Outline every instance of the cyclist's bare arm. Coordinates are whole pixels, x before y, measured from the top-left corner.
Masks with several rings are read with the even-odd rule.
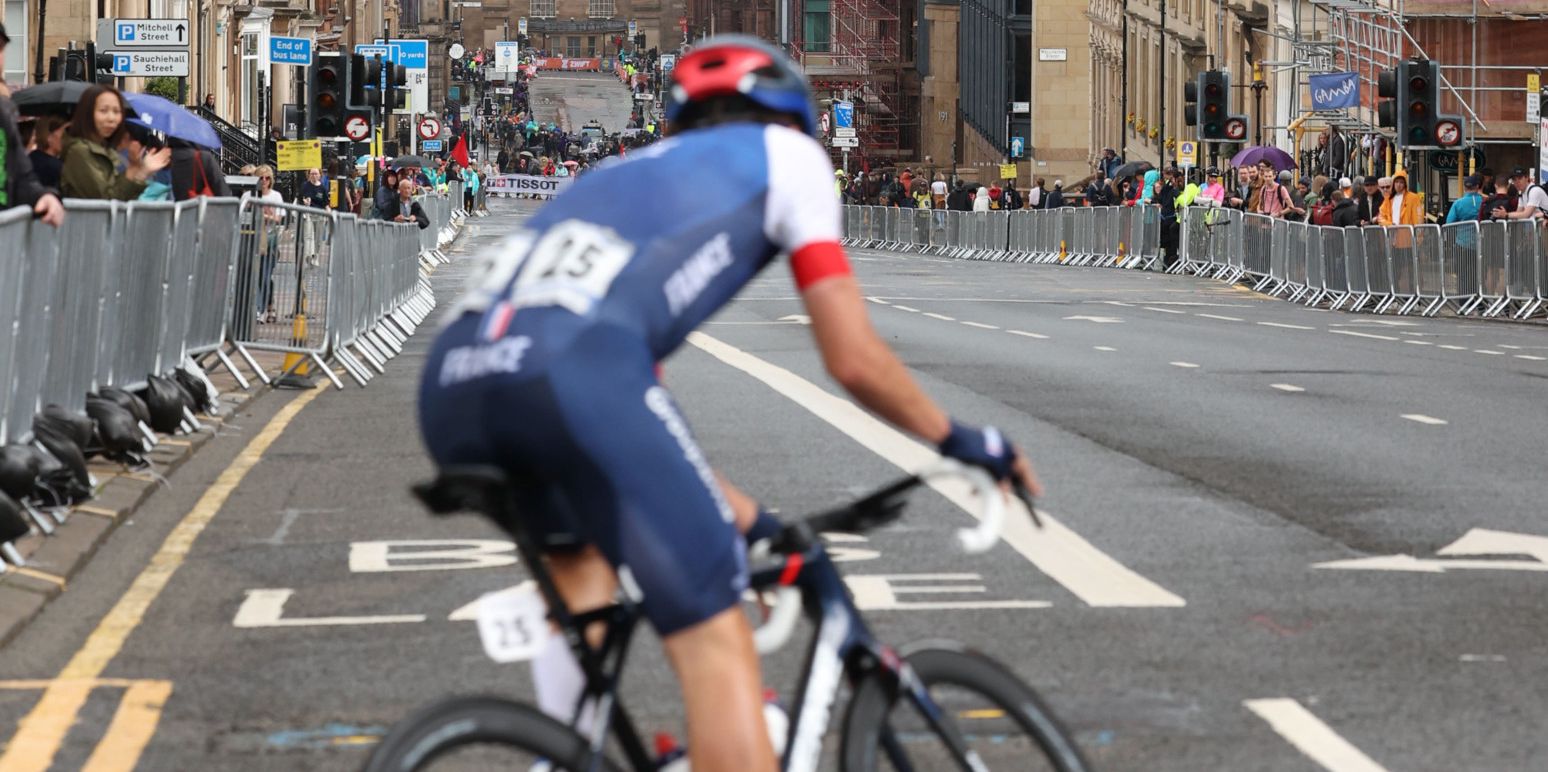
[[[899,359],[875,331],[869,320],[865,303],[854,276],[842,274],[819,279],[802,290],[803,301],[811,319],[811,326],[827,372],[863,405],[895,425],[935,445],[945,440],[951,429],[949,417],[919,386]],[[1020,453],[1014,465],[1014,475],[1036,496],[1042,493],[1025,455]]]

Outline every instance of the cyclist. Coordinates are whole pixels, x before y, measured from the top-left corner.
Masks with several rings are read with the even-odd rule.
[[[675,135],[581,177],[489,257],[483,274],[453,310],[427,361],[420,394],[420,419],[426,445],[437,464],[494,463],[524,481],[524,527],[544,542],[552,572],[567,603],[577,612],[610,604],[621,584],[661,636],[684,693],[692,763],[696,770],[772,770],[777,768],[762,714],[762,683],[749,625],[738,604],[747,579],[744,532],[768,532],[778,527],[749,497],[715,477],[653,367],[780,253],[787,253],[827,371],[860,402],[901,428],[938,445],[941,452],[1037,490],[1030,465],[999,432],[953,421],[925,394],[870,325],[862,297],[840,245],[840,208],[831,190],[834,169],[814,138],[818,121],[805,77],[781,52],[754,38],[728,36],[704,41],[673,68],[667,110]],[[553,646],[533,664],[540,706],[566,714],[575,703],[545,699],[544,690],[580,693],[579,683],[549,683],[563,669],[580,678],[566,646]],[[649,192],[626,207],[596,207],[622,190]]]

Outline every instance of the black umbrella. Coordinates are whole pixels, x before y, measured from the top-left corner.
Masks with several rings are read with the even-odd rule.
[[[1142,176],[1145,172],[1155,169],[1153,165],[1145,161],[1125,163],[1117,168],[1111,175],[1111,179],[1118,180],[1128,177],[1137,177]]]
[[[11,98],[21,114],[28,115],[71,114],[84,93],[91,84],[81,81],[51,81],[26,88],[15,92]]]
[[[415,155],[405,155],[395,158],[391,163],[391,167],[395,169],[410,168],[422,168],[429,165],[422,157]]]

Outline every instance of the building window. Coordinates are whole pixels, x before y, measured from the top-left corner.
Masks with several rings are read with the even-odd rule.
[[[831,51],[831,29],[830,0],[806,0],[803,16],[803,35],[804,47],[807,52],[824,53]]]
[[[611,18],[615,13],[615,4],[614,0],[588,0],[588,15],[592,18]]]
[[[553,18],[557,15],[556,8],[556,4],[557,0],[531,0],[531,5],[530,16],[537,18]]]
[[[579,36],[571,36],[567,38],[567,51],[566,56],[570,58],[579,58],[581,55],[581,40]]]
[[[241,66],[239,72],[239,124],[255,137],[267,132],[266,128],[259,126],[260,119],[257,102],[257,95],[259,71],[259,35],[257,30],[244,29],[240,39]]]
[[[587,57],[597,57],[597,48],[596,46],[597,36],[587,36]]]

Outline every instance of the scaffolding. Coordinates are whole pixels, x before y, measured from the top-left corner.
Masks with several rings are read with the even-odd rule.
[[[907,114],[902,85],[902,69],[897,0],[832,0],[830,15],[830,41],[825,50],[808,50],[801,40],[795,41],[795,54],[817,93],[837,96],[847,92],[859,101],[857,115],[859,146],[855,151],[860,157],[894,158],[899,153],[901,124]]]

